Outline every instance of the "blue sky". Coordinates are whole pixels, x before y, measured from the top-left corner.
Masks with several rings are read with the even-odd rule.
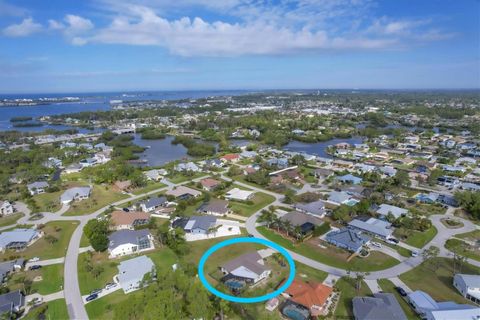
[[[76,1],[0,0],[0,93],[81,92],[143,90],[236,89],[333,88],[480,88],[480,1],[476,0],[275,0],[125,0],[88,0]]]

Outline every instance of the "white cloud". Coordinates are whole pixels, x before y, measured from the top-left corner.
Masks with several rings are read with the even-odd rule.
[[[66,32],[73,35],[74,34],[78,34],[83,33],[94,28],[94,26],[92,22],[88,19],[75,15],[71,14],[67,14],[64,19],[65,21],[68,25],[66,29]]]
[[[63,30],[65,27],[65,25],[60,22],[59,22],[55,20],[50,19],[49,21],[48,19],[48,28],[51,30]]]
[[[20,23],[11,25],[3,29],[3,33],[5,36],[14,37],[23,37],[28,36],[32,34],[40,32],[43,28],[41,24],[37,23],[31,18],[26,18]]]

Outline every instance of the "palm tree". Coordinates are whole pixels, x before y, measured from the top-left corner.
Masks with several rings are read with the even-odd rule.
[[[293,226],[291,222],[287,220],[283,222],[283,228],[287,235],[287,237],[289,236],[291,229],[292,231],[292,226]]]

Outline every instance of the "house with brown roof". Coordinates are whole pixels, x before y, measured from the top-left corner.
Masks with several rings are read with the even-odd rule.
[[[322,315],[326,314],[327,308],[329,304],[329,299],[333,291],[332,288],[323,284],[314,282],[307,283],[297,279],[295,279],[286,291],[281,294],[291,301],[292,301],[310,310],[311,316],[316,317],[314,316]]]
[[[197,211],[200,213],[211,215],[219,216],[223,216],[231,212],[227,205],[229,205],[228,201],[219,199],[213,199],[206,203],[202,204],[198,209]]]
[[[221,181],[211,178],[205,178],[200,181],[200,183],[205,191],[213,191],[218,188],[221,184]]]
[[[175,197],[176,199],[183,200],[191,198],[195,198],[199,197],[202,193],[200,191],[184,186],[178,186],[173,189],[166,192],[167,197],[169,195]]]
[[[131,230],[135,229],[135,227],[143,225],[148,224],[150,220],[150,214],[146,212],[134,211],[127,212],[118,210],[112,212],[110,221],[111,223],[111,228],[115,230],[121,230],[126,229]]]
[[[219,159],[223,162],[229,162],[234,163],[238,162],[240,158],[239,154],[227,154],[223,156]]]

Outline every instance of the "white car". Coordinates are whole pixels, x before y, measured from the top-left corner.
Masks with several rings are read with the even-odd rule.
[[[105,286],[105,290],[109,290],[116,287],[118,285],[115,283],[110,283]]]
[[[417,252],[419,251],[412,251],[411,254],[412,257],[417,257],[419,253]]]
[[[378,248],[382,248],[382,244],[381,244],[377,242],[371,242],[371,245]]]
[[[40,258],[38,257],[34,257],[30,259],[29,262],[36,262],[40,260]]]

